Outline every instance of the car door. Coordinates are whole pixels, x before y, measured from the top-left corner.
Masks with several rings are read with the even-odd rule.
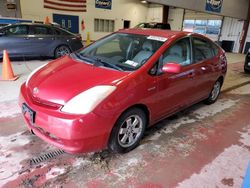
[[[170,114],[178,110],[188,104],[190,104],[195,100],[196,94],[193,89],[194,89],[195,85],[194,81],[195,73],[194,67],[191,64],[192,60],[191,45],[191,40],[189,36],[178,41],[167,49],[163,54],[160,61],[163,65],[167,63],[179,63],[182,67],[180,73],[176,74],[169,74],[167,73],[161,74],[157,77],[157,81],[158,97],[157,95],[158,109],[159,117],[165,116],[166,114]]]
[[[29,52],[30,46],[30,45],[27,39],[28,31],[28,26],[26,25],[11,25],[13,26],[6,27],[0,30],[1,35],[0,36],[0,52],[1,52],[5,49],[8,51],[9,55],[13,57],[16,56],[25,56]]]
[[[197,101],[203,99],[207,97],[211,91],[212,87],[216,81],[219,69],[219,57],[217,57],[213,49],[214,49],[212,43],[209,41],[205,39],[197,37],[193,37],[193,51],[195,75],[195,80],[196,84],[195,85],[195,89],[197,93]]]
[[[50,53],[54,54],[51,52],[51,50],[53,51],[54,50],[55,36],[53,35],[53,31],[50,27],[39,25],[30,25],[29,40],[32,45],[32,53],[37,56],[50,56]]]

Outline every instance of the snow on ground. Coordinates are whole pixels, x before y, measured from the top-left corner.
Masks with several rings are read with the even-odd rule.
[[[243,145],[233,145],[227,148],[210,163],[203,167],[201,171],[197,174],[193,174],[189,179],[183,181],[183,182],[179,183],[178,188],[202,188],[207,186],[205,185],[209,185],[209,187],[221,187],[219,188],[228,187],[241,187],[245,173],[246,173],[247,168],[250,158],[250,151],[244,146],[250,146],[250,125],[249,128],[243,132],[239,133],[241,137],[239,141]]]
[[[26,150],[24,150],[16,152],[15,149],[23,146],[27,144],[31,141],[27,135],[23,135],[23,133],[17,133],[7,136],[0,136],[0,186],[1,186],[13,179],[16,179],[19,175],[18,173],[21,168],[21,166],[20,162],[28,158],[29,156]]]
[[[20,113],[21,113],[21,109],[18,105],[18,103],[15,99],[14,101],[4,102],[0,103],[0,118],[13,117],[14,117]]]

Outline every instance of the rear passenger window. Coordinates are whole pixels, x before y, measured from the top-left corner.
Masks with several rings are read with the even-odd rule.
[[[194,38],[193,42],[194,46],[194,61],[196,62],[201,61],[203,60],[212,58],[214,55],[214,51],[211,44],[207,41],[202,39]]]
[[[52,34],[52,33],[51,29],[46,27],[40,26],[34,26],[33,29],[33,33],[31,34],[38,35],[48,35]]]

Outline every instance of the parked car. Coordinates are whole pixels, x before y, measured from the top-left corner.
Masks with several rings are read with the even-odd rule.
[[[244,70],[246,73],[250,73],[250,49],[246,55],[244,67]]]
[[[148,23],[141,23],[135,26],[134,28],[143,28],[158,29],[165,29],[170,30],[171,28],[170,24],[168,23],[160,23],[154,22],[150,22]]]
[[[40,56],[57,58],[70,53],[79,49],[83,47],[82,43],[81,36],[69,32],[61,28],[50,25],[39,24],[23,23],[19,23],[17,24],[12,24],[4,27],[0,29],[0,58],[2,58],[2,52],[5,48],[8,52],[10,57],[36,57]]]
[[[208,38],[198,34],[160,30],[125,29],[114,33],[93,43],[85,48],[62,58],[44,65],[30,75],[25,83],[21,86],[19,103],[22,108],[23,116],[29,130],[46,141],[70,153],[76,153],[97,150],[108,147],[110,151],[123,153],[131,150],[138,146],[146,128],[171,115],[198,102],[205,100],[207,104],[213,103],[218,99],[227,69],[227,61],[223,50]]]

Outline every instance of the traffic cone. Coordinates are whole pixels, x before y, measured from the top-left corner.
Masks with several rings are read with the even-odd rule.
[[[19,78],[19,76],[14,76],[14,75],[11,65],[8,54],[6,50],[3,51],[3,56],[2,71],[2,76],[1,80],[6,81],[13,81]]]
[[[50,17],[46,16],[44,22],[44,24],[48,24],[46,25],[50,24],[49,18]]]

